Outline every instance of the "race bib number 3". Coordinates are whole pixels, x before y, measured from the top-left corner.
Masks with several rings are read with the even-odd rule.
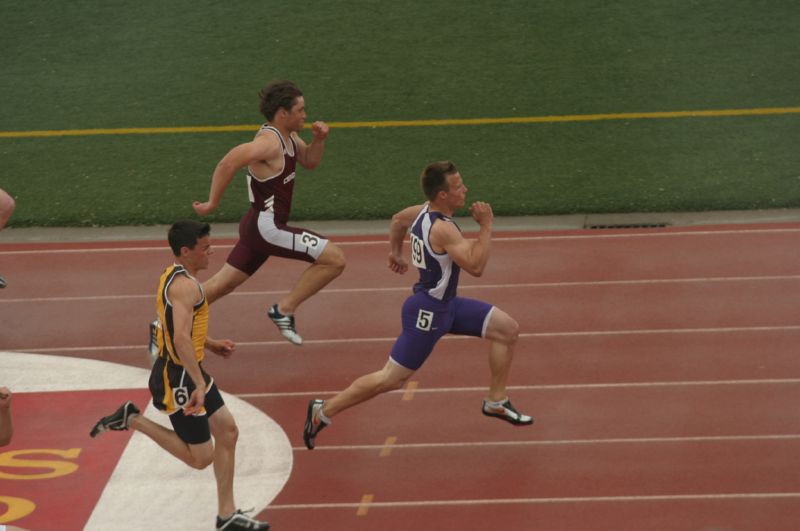
[[[412,263],[414,267],[426,269],[425,255],[424,250],[424,243],[421,239],[417,237],[412,233],[410,237],[411,247],[411,253]]]
[[[417,328],[424,331],[430,331],[434,315],[433,312],[428,311],[420,309],[419,312],[416,324]]]
[[[317,236],[313,234],[307,232],[303,232],[297,236],[299,243],[304,246],[311,248],[317,248],[321,244],[322,240]]]

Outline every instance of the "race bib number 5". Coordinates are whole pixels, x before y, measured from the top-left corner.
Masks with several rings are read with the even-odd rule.
[[[416,324],[417,328],[424,331],[430,331],[433,319],[434,314],[432,312],[421,309],[420,308]]]

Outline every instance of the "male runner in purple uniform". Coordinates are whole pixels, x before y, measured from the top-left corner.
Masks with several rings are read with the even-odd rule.
[[[427,203],[407,208],[394,215],[390,228],[390,245],[389,266],[392,271],[403,274],[409,267],[402,255],[403,240],[410,226],[412,265],[419,269],[420,281],[412,287],[414,293],[405,301],[402,311],[402,332],[394,344],[388,361],[382,369],[358,378],[346,389],[327,401],[316,399],[310,401],[304,428],[304,440],[307,448],[314,449],[316,434],[330,423],[330,418],[342,411],[382,393],[401,388],[427,358],[440,338],[448,333],[482,337],[492,341],[489,356],[491,379],[488,396],[483,401],[482,411],[484,415],[497,417],[516,425],[533,424],[532,418],[517,411],[508,399],[506,385],[519,329],[518,323],[502,310],[482,301],[460,297],[456,293],[460,269],[476,277],[481,276],[489,258],[493,214],[489,203],[474,202],[469,211],[480,227],[477,240],[466,240],[451,218],[456,209],[464,207],[467,189],[458,171],[451,161],[428,164],[421,176],[422,188],[428,199]]]
[[[308,170],[315,168],[322,159],[328,126],[319,120],[311,125],[313,141],[308,145],[297,135],[303,128],[306,117],[304,98],[299,88],[289,80],[269,83],[260,93],[260,108],[267,121],[260,129],[253,140],[232,148],[218,164],[213,174],[208,202],[193,202],[196,213],[204,217],[214,211],[235,174],[246,166],[250,207],[241,220],[239,230],[240,238],[221,269],[204,284],[207,300],[211,303],[234,290],[253,274],[271,255],[312,262],[289,293],[268,309],[268,316],[278,327],[285,338],[296,345],[302,345],[302,339],[295,329],[294,313],[299,305],[341,274],[346,264],[342,250],[317,233],[288,225],[297,162]]]

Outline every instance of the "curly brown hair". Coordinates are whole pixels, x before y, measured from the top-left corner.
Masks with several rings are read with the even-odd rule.
[[[260,111],[268,121],[272,121],[276,112],[281,108],[290,111],[297,99],[303,95],[302,91],[290,80],[272,81],[259,92],[260,104]]]

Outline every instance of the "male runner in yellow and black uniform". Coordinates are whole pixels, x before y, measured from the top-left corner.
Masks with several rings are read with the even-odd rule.
[[[89,434],[93,437],[107,430],[126,430],[130,428],[141,432],[177,458],[200,470],[216,461],[215,472],[219,503],[216,525],[218,530],[268,530],[269,524],[251,518],[236,508],[233,495],[234,460],[238,428],[214,381],[201,367],[205,349],[227,358],[233,354],[236,345],[230,340],[214,340],[208,336],[208,304],[201,284],[195,277],[198,271],[207,268],[211,252],[210,225],[191,220],[175,222],[169,231],[168,239],[177,262],[165,270],[160,280],[156,306],[161,324],[158,336],[158,357],[152,369],[149,384],[155,407],[169,415],[174,431],[167,429],[143,416],[132,402],[128,401],[111,415],[100,419]]]
[[[204,349],[208,338],[208,320],[209,312],[208,303],[200,283],[181,264],[174,264],[166,269],[160,278],[157,300],[157,312],[161,326],[158,330],[157,345],[158,357],[155,361],[150,380],[150,386],[155,406],[170,415],[189,405],[191,395],[196,389],[196,382],[203,381],[204,393],[214,389],[213,380],[202,368],[201,364],[205,355]],[[176,332],[176,310],[169,296],[170,289],[188,291],[189,300],[199,295],[199,300],[192,305],[189,344],[184,336],[185,326],[180,322]],[[210,416],[224,403],[207,393],[203,404],[198,412]],[[201,442],[208,439],[208,434],[200,433],[186,433],[187,439],[200,439],[192,442]],[[192,423],[185,427],[191,432],[193,427],[207,429],[207,424],[196,426]],[[186,277],[192,283],[183,283],[180,277]],[[179,354],[181,350],[189,355],[184,355],[185,363]],[[181,424],[181,420],[173,420],[173,426],[177,422]],[[180,321],[182,316],[179,311],[177,317]]]

